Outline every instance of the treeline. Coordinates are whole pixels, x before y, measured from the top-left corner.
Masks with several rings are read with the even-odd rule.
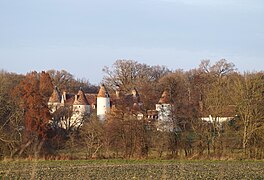
[[[109,115],[108,120],[105,125],[105,132],[107,135],[107,146],[106,150],[115,151],[115,154],[121,154],[122,157],[139,157],[144,156],[165,157],[208,158],[212,157],[217,158],[255,158],[262,159],[264,154],[264,125],[264,72],[246,72],[242,74],[237,71],[234,64],[222,59],[213,64],[208,60],[202,61],[198,68],[188,71],[178,70],[172,71],[162,66],[150,66],[132,61],[116,61],[111,68],[108,67],[104,68],[105,75],[104,82],[109,88],[113,88],[117,86],[125,92],[129,92],[135,86],[139,92],[145,110],[155,109],[155,105],[159,100],[164,89],[168,90],[170,94],[170,101],[173,105],[172,114],[173,123],[176,128],[174,132],[161,132],[156,130],[146,118],[145,122],[137,121],[135,116],[131,116],[131,111],[127,112],[127,108],[121,108],[116,112]],[[201,117],[207,117],[211,115],[212,123],[201,121]],[[231,120],[220,123],[217,121],[222,117],[232,117]]]
[[[131,60],[118,60],[110,67],[103,68],[104,75],[103,82],[112,95],[117,88],[124,94],[128,93],[135,87],[139,93],[143,107],[137,111],[133,110],[125,105],[125,101],[108,114],[105,122],[99,122],[94,111],[91,116],[84,117],[84,125],[75,131],[51,127],[49,122],[52,118],[47,105],[48,100],[55,84],[60,90],[66,90],[70,92],[76,92],[81,86],[85,92],[98,93],[98,87],[90,84],[87,80],[77,80],[69,72],[52,70],[40,73],[33,72],[26,75],[19,75],[2,71],[0,75],[0,158],[7,158],[28,157],[59,158],[195,158],[246,158],[263,159],[264,153],[264,72],[246,72],[242,74],[236,70],[235,65],[224,60],[211,64],[209,60],[202,61],[198,68],[187,71],[179,70],[171,70],[163,66],[151,66]],[[155,124],[157,120],[147,118],[148,110],[154,110],[162,93],[166,88],[170,95],[170,101],[173,105],[171,117],[176,128],[173,132],[157,131]],[[231,119],[222,123],[217,122],[219,117],[232,117]],[[144,118],[139,121],[136,115],[139,111],[144,114]],[[212,122],[203,121],[201,117],[208,117],[211,115]]]

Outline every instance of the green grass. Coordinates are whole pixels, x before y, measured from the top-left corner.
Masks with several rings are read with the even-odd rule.
[[[160,160],[125,160],[116,159],[112,160],[88,160],[60,161],[12,161],[0,162],[0,179],[73,179],[77,180],[78,179],[264,179],[264,161],[194,161]]]

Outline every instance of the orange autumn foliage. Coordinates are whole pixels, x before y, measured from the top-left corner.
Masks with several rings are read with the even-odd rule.
[[[47,130],[47,126],[51,117],[47,104],[48,98],[52,92],[53,86],[50,78],[48,74],[44,72],[39,73],[33,72],[26,75],[25,79],[15,88],[14,93],[18,99],[19,104],[24,111],[24,123],[25,129],[24,136],[25,140],[32,139],[30,138],[36,137],[40,139],[45,139]]]

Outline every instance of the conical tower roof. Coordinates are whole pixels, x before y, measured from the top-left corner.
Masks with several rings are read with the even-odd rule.
[[[103,83],[100,87],[100,89],[98,93],[97,97],[109,97],[109,94],[104,85]]]
[[[168,90],[164,90],[164,91],[159,101],[160,104],[170,104],[171,103],[170,94]]]
[[[60,103],[61,101],[61,96],[59,91],[57,87],[55,85],[55,87],[51,96],[49,99],[49,102],[52,103]]]
[[[89,105],[89,103],[87,99],[83,90],[82,89],[81,87],[80,90],[78,92],[77,97],[74,102],[73,104],[76,105]]]

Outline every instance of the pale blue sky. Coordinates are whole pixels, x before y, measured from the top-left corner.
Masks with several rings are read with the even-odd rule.
[[[264,70],[264,0],[92,0],[0,0],[0,69],[20,73],[24,73],[34,70],[38,71],[52,69],[60,70],[65,69],[79,78],[86,78],[92,83],[98,84],[103,77],[102,69],[105,65],[110,66],[118,59],[131,59],[151,65],[164,65],[171,69],[181,68],[186,70],[197,67],[202,59],[209,59],[213,62],[222,58],[234,63],[240,71]]]

